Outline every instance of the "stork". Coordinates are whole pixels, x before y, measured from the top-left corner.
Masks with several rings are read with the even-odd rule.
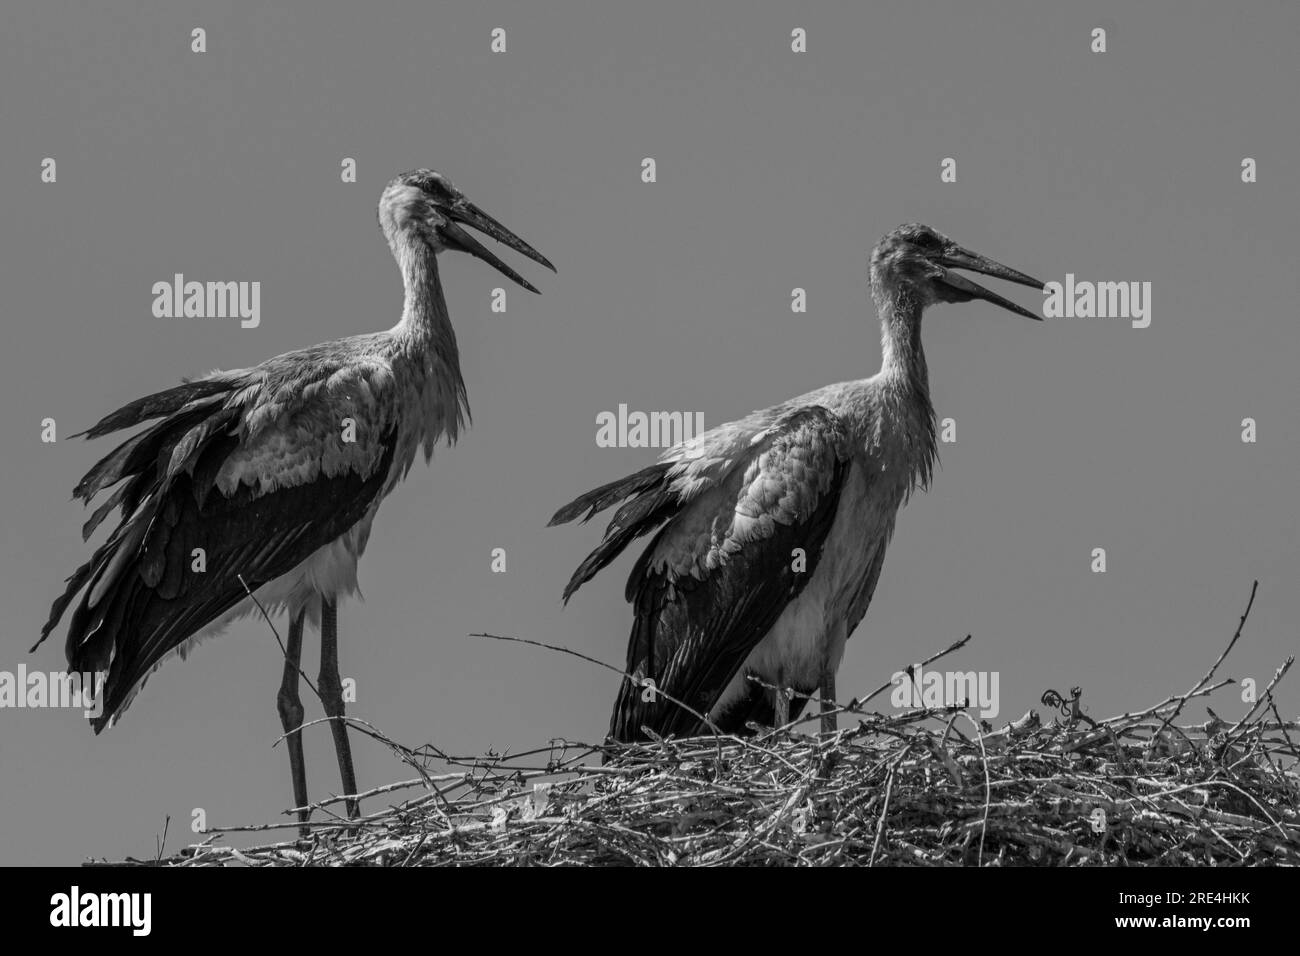
[[[116,506],[121,524],[68,580],[66,590],[54,603],[36,646],[47,638],[79,591],[84,593],[71,618],[65,642],[69,669],[106,674],[97,691],[103,712],[92,720],[96,735],[119,720],[150,674],[173,654],[185,658],[196,643],[219,632],[233,619],[257,612],[288,612],[289,628],[277,705],[286,739],[300,827],[308,818],[302,739],[303,708],[298,691],[304,625],[310,623],[322,636],[318,692],[330,723],[349,819],[359,814],[338,666],[337,604],[357,589],[357,570],[379,503],[409,471],[419,447],[428,463],[439,439],[453,444],[470,416],[456,341],[440,281],[436,255],[447,249],[473,254],[531,292],[539,291],[462,227],[471,226],[553,271],[550,261],[475,205],[438,172],[419,168],[389,182],[378,205],[379,224],[402,273],[406,298],[400,321],[390,330],[343,338],[277,356],[249,369],[219,371],[131,402],[82,433],[92,439],[157,418],[162,420],[125,441],[91,468],[73,492],[88,504],[100,491],[119,485],[82,528],[86,540]]]
[[[625,592],[634,612],[623,680],[611,716],[610,737],[620,742],[644,739],[643,727],[660,736],[697,734],[706,728],[701,716],[723,733],[741,733],[752,723],[781,727],[798,716],[811,693],[820,693],[823,731],[834,730],[835,677],[846,641],[860,622],[873,596],[898,512],[916,487],[928,488],[936,455],[935,420],[920,332],[922,312],[932,304],[983,299],[1035,320],[1040,317],[952,270],[965,269],[1041,289],[1044,283],[963,248],[926,225],[903,224],[883,238],[870,256],[870,282],[882,329],[882,366],[871,378],[833,384],[710,430],[667,450],[656,464],[583,495],[556,512],[551,525],[590,517],[620,502],[599,546],[577,567],[564,591],[564,602],[636,539],[659,529],[632,568]]]

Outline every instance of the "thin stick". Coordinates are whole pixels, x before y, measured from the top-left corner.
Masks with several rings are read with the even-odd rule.
[[[568,648],[530,639],[481,632],[469,634],[469,636],[530,645],[564,653],[597,665],[620,675],[637,687],[641,686],[635,677],[612,665]],[[662,697],[691,714],[715,734],[722,737],[731,737],[722,732],[708,717],[686,704],[656,687],[654,693]]]
[[[1218,658],[1198,683],[1179,699],[1176,707],[1166,718],[1158,731],[1153,736],[1153,740],[1161,734],[1179,715],[1189,699],[1204,687],[1209,684],[1217,670],[1234,647],[1243,632],[1244,626],[1253,606],[1259,583],[1257,579],[1252,582],[1252,586],[1247,604],[1240,617],[1238,626],[1234,634]]]
[[[248,596],[255,604],[270,628],[280,648],[284,660],[289,663],[287,649],[268,613],[249,587],[241,574],[237,574],[237,578],[245,590]],[[321,696],[317,688],[297,664],[293,664],[294,669],[298,671],[299,676],[309,687],[319,700]]]

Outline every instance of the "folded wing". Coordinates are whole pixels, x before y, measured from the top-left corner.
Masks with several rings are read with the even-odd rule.
[[[85,434],[95,437],[154,418],[162,419],[107,454],[79,483],[73,495],[88,502],[100,491],[119,485],[84,526],[87,538],[114,508],[121,508],[122,522],[68,581],[66,590],[55,602],[37,645],[47,638],[79,593],[82,597],[71,616],[65,647],[70,670],[108,672],[101,694],[103,712],[93,723],[97,734],[119,714],[154,667],[171,651],[247,597],[245,585],[252,590],[284,574],[357,523],[383,490],[396,449],[396,431],[380,391],[386,378],[371,366],[320,362],[295,382],[284,375],[284,361],[249,370],[221,373],[140,399],[109,415]],[[340,417],[353,416],[360,439],[344,443]]]
[[[704,729],[696,713],[707,714],[755,646],[806,584],[818,564],[849,466],[848,442],[842,423],[824,407],[811,406],[759,414],[709,433],[671,452],[664,462],[583,496],[555,516],[561,522],[627,500],[614,515],[602,544],[578,569],[565,592],[567,597],[636,538],[662,526],[632,570],[626,591],[635,611],[625,670],[639,682],[623,681],[612,715],[610,733],[617,740],[643,738],[643,727],[661,735],[689,735]],[[667,700],[668,696],[686,704],[690,711]],[[646,693],[649,679],[660,693]]]

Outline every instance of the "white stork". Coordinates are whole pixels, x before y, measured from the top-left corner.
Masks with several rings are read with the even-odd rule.
[[[356,570],[380,502],[409,470],[421,445],[427,462],[440,438],[454,443],[469,414],[456,340],[440,283],[436,255],[447,248],[475,255],[533,293],[539,291],[460,226],[469,225],[554,271],[550,262],[466,198],[437,172],[420,168],[390,181],[379,203],[379,223],[405,280],[405,304],[400,322],[387,331],[348,337],[276,356],[253,368],[217,372],[129,403],[84,432],[91,439],[156,418],[162,420],[127,440],[95,465],[73,493],[88,503],[97,493],[121,483],[83,527],[86,539],[115,506],[121,509],[121,524],[69,580],[65,593],[55,601],[37,645],[49,635],[78,592],[86,592],[71,616],[66,642],[67,665],[75,672],[108,672],[98,692],[103,708],[92,724],[96,734],[119,719],[152,672],[171,654],[181,655],[235,618],[259,611],[287,611],[290,623],[278,708],[287,738],[296,808],[307,806],[298,684],[304,622],[320,628],[322,646],[318,690],[332,729],[345,797],[357,794],[348,740],[337,658],[337,602],[357,590]],[[206,567],[196,572],[195,549],[202,548]],[[358,815],[357,800],[347,800],[348,815]]]
[[[1042,289],[1042,282],[969,251],[923,224],[905,224],[884,237],[871,255],[870,280],[882,328],[882,368],[870,378],[831,385],[708,431],[665,452],[656,464],[585,494],[557,512],[551,525],[593,515],[620,502],[601,543],[578,567],[564,591],[565,601],[635,539],[659,529],[631,570],[625,594],[635,609],[624,678],[613,709],[609,735],[618,742],[644,739],[643,726],[662,736],[695,734],[705,729],[697,717],[668,698],[684,703],[726,733],[743,732],[749,722],[781,727],[798,716],[809,694],[820,692],[823,730],[834,730],[834,679],[846,641],[862,619],[873,595],[899,509],[917,486],[928,487],[936,457],[935,422],[920,331],[923,310],[932,304],[981,298],[1033,319],[1041,318],[951,270],[962,268]],[[649,680],[663,693],[647,693]],[[798,692],[792,707],[786,689]]]

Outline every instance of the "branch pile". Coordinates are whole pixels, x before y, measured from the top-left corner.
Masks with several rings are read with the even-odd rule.
[[[1289,657],[1241,720],[1227,721],[1206,707],[1209,720],[1193,725],[1180,720],[1184,707],[1225,687],[1235,703],[1234,681],[1213,677],[1240,635],[1240,626],[1222,656],[1193,689],[1148,708],[1096,722],[1085,714],[1080,690],[1042,695],[1050,721],[1033,711],[995,731],[958,706],[885,714],[867,712],[864,704],[891,685],[839,708],[840,729],[832,733],[806,734],[814,716],[747,738],[713,736],[613,747],[559,741],[531,753],[460,758],[426,747],[410,751],[352,718],[353,727],[390,747],[417,775],[362,794],[368,801],[400,791],[419,791],[414,797],[350,822],[341,816],[341,797],[315,805],[308,837],[239,848],[224,844],[226,835],[297,829],[297,822],[214,829],[204,842],[169,857],[125,863],[151,866],[728,865],[1300,865],[1300,724],[1280,717],[1272,693],[1294,662]],[[930,659],[929,663],[967,643],[964,639]]]

